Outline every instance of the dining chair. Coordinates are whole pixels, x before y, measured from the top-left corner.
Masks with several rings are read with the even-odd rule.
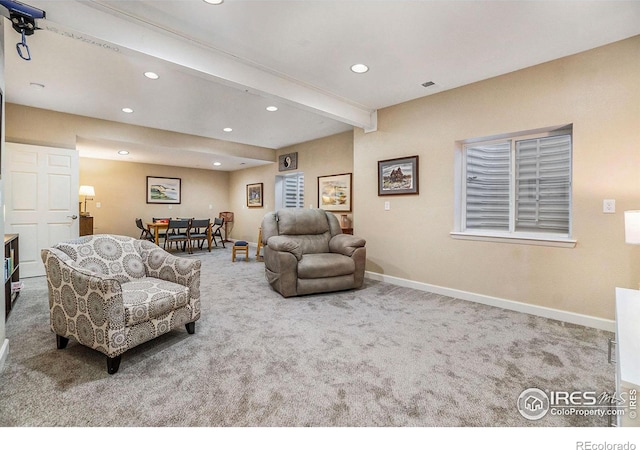
[[[167,250],[167,243],[170,249],[174,242],[176,245],[176,250],[178,247],[178,243],[182,243],[182,250],[192,254],[192,251],[190,241],[189,232],[191,221],[187,220],[169,219],[168,227],[166,231],[164,245],[164,249]]]
[[[192,219],[189,234],[191,242],[196,242],[199,249],[202,249],[205,241],[209,242],[208,243],[208,250],[211,251],[211,236],[210,231],[211,219]]]
[[[141,230],[141,233],[139,239],[149,240],[150,241],[154,242],[155,240],[154,236],[147,226],[145,227],[141,218],[137,218],[135,219],[137,227]]]
[[[222,236],[221,229],[224,224],[224,218],[214,218],[213,228],[214,226],[215,228],[212,232],[212,236],[213,242],[217,248],[218,245],[216,240],[216,236],[220,237],[220,238],[223,248],[226,248],[224,243],[224,239]]]

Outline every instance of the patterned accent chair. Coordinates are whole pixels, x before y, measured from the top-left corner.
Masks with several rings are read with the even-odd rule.
[[[265,276],[273,289],[286,297],[359,288],[363,285],[366,256],[365,240],[356,236],[343,234],[339,223],[334,214],[320,209],[283,209],[266,214],[262,221],[262,240],[264,247]]]
[[[127,350],[184,325],[189,334],[195,333],[195,322],[200,316],[200,260],[178,257],[172,255],[150,242],[126,236],[98,234],[60,243],[42,251],[41,256],[45,266],[49,293],[50,325],[56,336],[58,349],[64,349],[70,338],[107,356],[107,372],[112,375],[118,371],[122,354]]]

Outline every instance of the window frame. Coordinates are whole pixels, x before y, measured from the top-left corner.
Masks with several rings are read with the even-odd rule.
[[[454,229],[450,234],[452,238],[459,239],[509,243],[515,243],[574,248],[577,242],[572,236],[573,226],[573,210],[572,206],[573,192],[573,154],[574,140],[572,124],[559,127],[554,127],[465,140],[456,142],[455,163],[456,172],[455,177],[455,196]],[[521,141],[555,136],[570,135],[571,139],[571,145],[569,165],[570,174],[569,187],[569,203],[568,207],[569,219],[568,230],[567,234],[561,233],[530,231],[516,231],[516,191],[517,187],[516,178],[516,141]],[[472,145],[500,143],[509,141],[509,163],[510,167],[509,176],[509,231],[485,229],[467,229],[467,159],[466,149]]]

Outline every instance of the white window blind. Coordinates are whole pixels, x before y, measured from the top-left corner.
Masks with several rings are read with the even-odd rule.
[[[510,141],[499,143],[470,146],[466,148],[466,229],[475,229],[509,230],[510,205]]]
[[[571,178],[571,136],[566,135],[543,138],[516,141],[516,208],[515,231],[530,231],[569,234],[569,217]]]
[[[507,139],[499,141],[464,145],[464,229],[471,231],[486,231],[521,234],[542,233],[569,236],[570,231],[571,175],[571,160],[572,146],[570,133],[547,136]]]
[[[304,208],[304,175],[300,173],[284,176],[283,179],[283,208]]]

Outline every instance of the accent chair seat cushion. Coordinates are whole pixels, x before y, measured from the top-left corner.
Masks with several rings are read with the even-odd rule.
[[[145,322],[151,319],[157,319],[170,312],[188,304],[189,296],[189,288],[179,284],[163,280],[156,278],[146,277],[141,279],[122,284],[122,288],[125,317],[125,325],[130,326]]]
[[[333,277],[353,274],[355,270],[355,263],[353,259],[345,255],[333,253],[314,253],[310,254],[304,254],[302,258],[298,263],[298,277],[302,279],[309,279]]]

